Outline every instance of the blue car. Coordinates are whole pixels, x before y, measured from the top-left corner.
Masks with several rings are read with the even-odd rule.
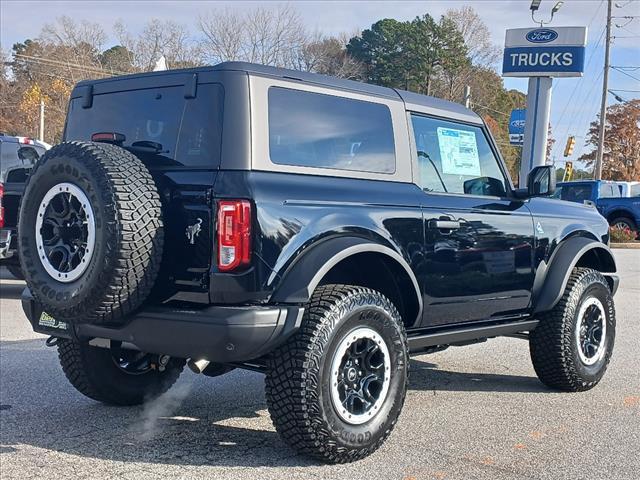
[[[637,232],[640,225],[640,197],[623,197],[619,183],[609,181],[583,180],[585,181],[559,182],[553,198],[580,203],[594,204],[602,216],[606,218],[610,225],[620,228],[628,228]]]

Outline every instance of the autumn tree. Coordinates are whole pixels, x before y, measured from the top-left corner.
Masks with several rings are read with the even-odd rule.
[[[202,36],[200,43],[200,49],[205,61],[213,64],[226,61],[243,61],[318,73],[351,79],[360,79],[363,71],[363,65],[348,54],[345,46],[348,39],[343,35],[327,36],[319,32],[312,32],[306,27],[297,11],[289,5],[282,5],[272,9],[261,7],[242,13],[229,9],[209,11],[198,18],[197,27]]]
[[[602,174],[603,178],[611,180],[640,181],[640,99],[635,99],[628,102],[615,104],[607,108]],[[593,147],[592,151],[581,156],[579,160],[585,162],[587,166],[594,167],[596,158],[599,138],[600,121],[598,117],[590,126],[586,139],[585,145]]]
[[[348,53],[346,49],[346,39],[344,35],[336,37],[334,36],[325,37],[318,34],[307,42],[300,52],[296,68],[300,70],[318,73],[347,79],[358,80],[362,79],[364,71],[364,66],[350,55]]]
[[[151,71],[159,59],[164,55],[168,68],[184,68],[201,65],[199,48],[188,32],[187,27],[172,20],[162,20],[154,18],[147,22],[142,31],[136,35],[132,34],[123,22],[119,21],[114,25],[114,30],[120,44],[124,49],[114,53],[120,54],[121,61],[131,64],[137,71]],[[122,59],[123,55],[129,59]]]
[[[230,9],[209,11],[198,18],[197,27],[202,36],[200,45],[203,58],[210,63],[217,63],[227,61],[244,61],[280,67],[295,68],[298,64],[298,59],[308,40],[308,33],[297,11],[288,5],[281,5],[274,8],[259,7],[242,14]]]

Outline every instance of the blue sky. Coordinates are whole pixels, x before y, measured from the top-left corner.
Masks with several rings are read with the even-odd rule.
[[[100,23],[108,33],[116,20],[122,20],[135,33],[151,18],[172,19],[193,28],[197,16],[204,11],[229,8],[241,11],[254,8],[258,5],[275,7],[279,2],[147,1],[33,1],[3,0],[0,4],[0,39],[3,50],[10,50],[13,43],[37,36],[43,24],[63,15]],[[504,42],[504,33],[507,28],[528,27],[534,26],[529,15],[529,0],[446,0],[434,1],[354,1],[336,2],[305,1],[291,2],[309,27],[330,34],[362,30],[381,18],[409,19],[425,13],[438,17],[448,9],[468,5],[476,10],[490,28],[493,42],[500,47]],[[576,25],[589,27],[587,54],[588,65],[583,78],[554,80],[551,119],[556,145],[552,155],[559,161],[563,161],[562,152],[567,135],[576,135],[578,139],[573,159],[588,150],[583,148],[584,137],[589,125],[599,111],[604,52],[602,35],[606,18],[606,2],[602,0],[566,0],[554,20],[553,26]],[[615,66],[640,66],[640,17],[622,28],[613,28],[614,41],[611,52],[611,64]],[[626,72],[636,79],[614,70],[610,74],[610,89],[640,90],[640,69]],[[640,15],[640,0],[616,0],[623,8],[614,8],[614,16]],[[526,92],[527,79],[505,79],[505,86]],[[543,0],[541,8],[543,15],[548,12],[556,0]],[[640,93],[618,92],[623,99],[639,98]],[[616,19],[614,23],[626,23],[625,19]],[[609,104],[616,100],[609,94]]]

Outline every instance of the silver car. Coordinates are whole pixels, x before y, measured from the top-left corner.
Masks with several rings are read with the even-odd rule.
[[[26,181],[33,167],[38,160],[51,146],[47,143],[26,137],[10,136],[0,133],[0,265],[7,267],[14,276],[22,278],[16,249],[18,212],[19,205]]]

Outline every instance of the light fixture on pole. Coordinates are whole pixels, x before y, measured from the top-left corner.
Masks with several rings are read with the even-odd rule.
[[[536,20],[535,16],[535,12],[538,11],[542,0],[532,0],[530,7],[531,12],[531,16],[534,22],[539,23],[541,27],[546,24],[548,24],[552,22],[555,14],[559,11],[562,6],[564,2],[559,0],[554,6],[551,11],[551,16],[548,21]]]

